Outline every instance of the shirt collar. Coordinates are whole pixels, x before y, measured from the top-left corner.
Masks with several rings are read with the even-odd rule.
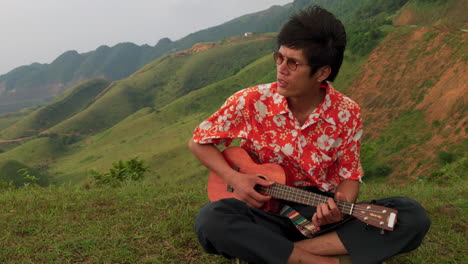
[[[323,101],[310,115],[308,119],[303,126],[307,126],[315,122],[312,121],[317,121],[321,119],[331,124],[335,125],[335,120],[329,115],[330,109],[334,106],[333,102],[335,98],[335,91],[331,84],[327,82],[323,82],[320,87],[326,90],[325,97]],[[287,101],[285,97],[277,93],[277,84],[276,82],[271,85],[273,90],[275,103],[271,110],[270,115],[278,115],[285,114],[290,112]]]

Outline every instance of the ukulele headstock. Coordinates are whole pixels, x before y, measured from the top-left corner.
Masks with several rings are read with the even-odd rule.
[[[394,209],[376,205],[370,204],[355,204],[353,210],[352,215],[365,223],[385,230],[392,231],[394,228],[397,221],[397,217],[398,211]]]

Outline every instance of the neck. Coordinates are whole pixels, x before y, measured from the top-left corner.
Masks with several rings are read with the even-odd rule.
[[[301,125],[306,121],[308,117],[323,101],[326,93],[325,89],[318,88],[314,90],[309,94],[305,96],[297,97],[288,97],[287,99],[289,108],[293,114],[298,120]]]

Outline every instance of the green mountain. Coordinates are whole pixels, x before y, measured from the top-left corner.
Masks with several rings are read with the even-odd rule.
[[[28,66],[22,66],[15,69],[6,74],[0,76],[0,113],[15,111],[25,107],[44,103],[51,100],[68,88],[86,80],[97,78],[103,78],[109,80],[118,80],[128,76],[144,65],[166,54],[190,48],[196,43],[218,41],[231,36],[240,35],[244,32],[275,32],[287,17],[290,9],[289,5],[281,7],[276,6],[264,11],[249,15],[243,17],[212,28],[193,33],[177,41],[172,41],[166,38],[162,39],[153,47],[147,45],[139,46],[132,43],[121,43],[112,47],[102,46],[91,52],[79,54],[75,51],[68,51],[61,55],[50,64],[40,64],[36,63]]]
[[[5,129],[0,132],[0,137],[7,139],[21,138],[36,135],[61,122],[86,109],[94,101],[96,96],[107,87],[110,85],[110,82],[105,80],[92,80],[80,84],[67,90],[65,93],[60,96],[53,102],[34,111],[17,122],[13,125]]]
[[[4,151],[0,158],[16,160],[32,166],[48,166],[50,174],[60,182],[70,180],[77,182],[83,180],[86,168],[109,166],[117,159],[129,157],[134,153],[151,160],[150,165],[154,167],[161,157],[174,156],[185,148],[185,143],[195,125],[220,105],[227,96],[237,90],[251,85],[273,81],[275,77],[274,67],[271,62],[271,51],[276,48],[271,34],[261,35],[257,34],[250,38],[236,37],[226,39],[222,42],[199,44],[190,49],[166,55],[146,65],[127,78],[110,83],[103,80],[95,80],[78,85],[69,90],[50,104],[24,115],[17,115],[18,122],[5,118],[4,124],[12,124],[0,131],[0,137],[7,146],[0,146]],[[363,155],[363,160],[370,173],[395,166],[395,155],[412,147],[411,142],[403,141],[401,146],[389,152],[374,153],[385,140],[374,135],[385,134],[387,138],[416,117],[419,125],[424,128],[424,114],[415,110],[418,103],[437,86],[438,79],[413,83],[419,89],[404,100],[397,101],[409,107],[402,108],[399,114],[385,120],[396,123],[392,126],[374,118],[370,113],[392,113],[388,108],[375,108],[375,102],[367,100],[376,89],[386,89],[385,99],[398,95],[402,88],[395,87],[394,75],[402,74],[398,69],[407,62],[408,56],[395,62],[394,70],[380,70],[379,74],[369,72],[378,68],[380,59],[385,57],[382,52],[394,57],[402,52],[391,48],[399,46],[392,40],[415,34],[424,34],[421,43],[408,40],[408,45],[419,43],[417,47],[421,49],[443,39],[449,39],[451,49],[445,48],[451,55],[445,58],[445,68],[457,66],[455,54],[463,54],[463,39],[461,30],[442,34],[438,28],[398,27],[388,25],[389,20],[398,19],[402,12],[387,1],[383,8],[376,8],[364,0],[361,8],[355,10],[349,17],[360,17],[363,26],[380,20],[378,30],[384,34],[373,39],[378,48],[372,53],[373,47],[347,52],[342,72],[334,85],[349,94],[367,110],[366,125],[371,129],[368,133],[370,141],[363,148],[373,155]],[[425,157],[424,165],[410,171],[409,175],[418,176],[437,167],[435,153]],[[432,52],[419,50],[410,46],[412,62],[433,59]],[[359,88],[366,84],[358,81],[370,76],[381,76],[372,86],[376,88],[364,92]],[[427,141],[431,130],[421,129],[417,142]],[[404,9],[419,2],[419,0],[407,2],[395,0]],[[438,68],[428,72],[442,80],[444,73]],[[363,42],[372,35],[364,35],[353,39],[349,43]],[[432,103],[427,101],[420,109],[432,109]],[[437,151],[460,152],[456,149],[445,149],[441,146]],[[397,119],[397,115],[408,114],[410,118]],[[424,76],[417,72],[406,76]],[[432,122],[439,124],[444,121],[440,118]],[[452,104],[459,109],[460,100]],[[296,1],[293,6],[297,7],[302,1]],[[32,137],[28,140],[14,139]],[[176,141],[166,136],[175,136]],[[377,65],[372,65],[374,57]],[[150,148],[157,141],[155,148]],[[391,129],[385,132],[382,128]]]
[[[217,26],[190,34],[176,41],[172,41],[167,38],[163,38],[154,46],[145,45],[139,46],[132,43],[121,43],[112,47],[102,46],[91,52],[80,54],[75,51],[68,51],[61,55],[50,64],[41,64],[35,63],[28,66],[22,66],[0,76],[0,113],[12,112],[29,106],[42,105],[53,100],[57,96],[67,89],[85,80],[100,78],[111,80],[119,80],[128,76],[144,65],[164,55],[190,48],[197,43],[216,42],[232,36],[239,36],[246,32],[262,33],[269,32],[277,32],[281,26],[291,13],[301,9],[310,4],[318,4],[328,8],[339,16],[350,17],[363,4],[370,0],[356,0],[352,3],[335,0],[330,1],[318,0],[296,0],[290,4],[282,6],[273,6],[269,9],[240,17]]]

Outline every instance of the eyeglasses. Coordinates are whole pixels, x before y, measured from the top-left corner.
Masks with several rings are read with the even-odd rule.
[[[279,52],[274,52],[273,55],[273,57],[277,65],[281,65],[282,64],[284,60],[286,60],[286,64],[288,68],[292,71],[294,71],[297,69],[298,65],[304,65],[311,66],[308,64],[298,63],[295,59],[284,56]]]

